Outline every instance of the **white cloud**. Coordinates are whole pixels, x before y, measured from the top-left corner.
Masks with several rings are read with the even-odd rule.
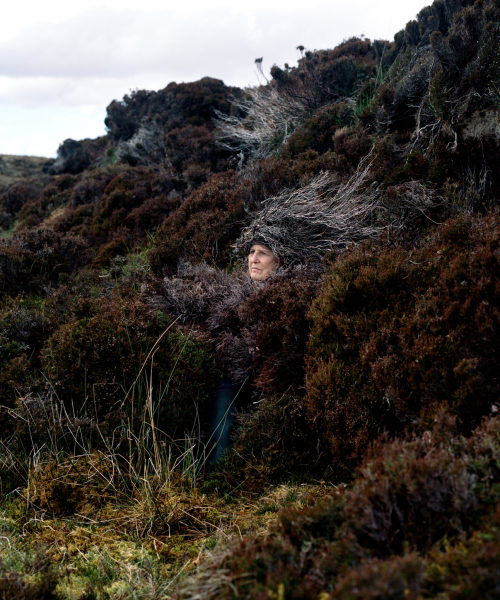
[[[296,46],[301,44],[310,49],[332,48],[348,37],[363,34],[368,37],[391,39],[425,4],[425,0],[379,0],[378,4],[367,0],[297,0],[255,0],[245,4],[227,0],[198,1],[137,0],[46,0],[42,2],[19,0],[4,7],[0,27],[0,126],[2,145],[0,152],[7,152],[16,131],[10,135],[6,116],[16,109],[25,110],[23,120],[37,108],[51,110],[73,107],[75,120],[88,124],[82,117],[80,106],[92,106],[96,115],[103,114],[108,103],[134,89],[160,89],[172,81],[192,81],[207,75],[223,79],[226,84],[243,86],[258,84],[253,59],[263,56],[265,70],[273,64],[294,63],[297,57]]]

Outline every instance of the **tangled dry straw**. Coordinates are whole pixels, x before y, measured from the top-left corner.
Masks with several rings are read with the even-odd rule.
[[[441,201],[435,192],[415,180],[385,190],[375,182],[369,183],[369,174],[372,163],[367,155],[361,162],[352,177],[345,183],[338,183],[329,172],[321,172],[302,187],[267,199],[263,208],[244,231],[236,243],[236,247],[246,247],[251,243],[260,241],[273,250],[285,266],[301,262],[317,261],[334,249],[343,249],[354,245],[365,239],[377,238],[383,233],[394,234],[403,230],[416,214],[426,214]]]
[[[256,159],[267,157],[278,146],[285,141],[302,120],[306,110],[305,105],[299,99],[283,95],[274,87],[260,87],[245,89],[245,97],[234,100],[232,107],[233,113],[228,115],[217,111],[218,141],[221,146],[232,151],[237,151]]]

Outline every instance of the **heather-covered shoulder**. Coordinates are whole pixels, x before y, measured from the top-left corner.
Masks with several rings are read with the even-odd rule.
[[[216,330],[220,325],[217,321],[216,315],[222,312],[228,307],[236,307],[246,296],[251,288],[248,276],[243,273],[231,273],[204,263],[193,263],[181,261],[175,275],[163,278],[160,283],[155,285],[156,292],[147,299],[150,304],[180,318],[186,322],[201,324],[206,324],[210,330]]]
[[[153,308],[181,318],[184,322],[205,329],[216,341],[220,361],[226,373],[238,382],[251,376],[254,385],[261,391],[272,393],[303,385],[303,358],[306,341],[309,331],[309,321],[306,315],[318,291],[322,270],[317,266],[303,266],[281,270],[264,282],[254,282],[244,272],[229,273],[202,263],[198,264],[181,263],[176,276],[164,278],[160,286],[156,285],[156,292],[149,292],[148,304]]]

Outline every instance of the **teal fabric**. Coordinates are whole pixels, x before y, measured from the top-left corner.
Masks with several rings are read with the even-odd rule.
[[[214,448],[211,458],[212,463],[217,462],[229,445],[229,435],[234,413],[233,414],[234,403],[237,393],[236,387],[231,381],[223,380],[217,390],[215,400],[215,406],[212,430],[212,444]]]

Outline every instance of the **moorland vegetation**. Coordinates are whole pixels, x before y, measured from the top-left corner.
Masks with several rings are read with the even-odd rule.
[[[352,37],[333,49],[303,52],[296,67],[274,65],[268,83],[242,91],[210,77],[156,91],[136,91],[108,105],[105,137],[66,142],[36,177],[18,174],[0,184],[0,599],[90,599],[162,598],[343,599],[498,598],[500,593],[500,383],[498,375],[498,310],[500,115],[500,4],[498,0],[435,0],[389,42]],[[295,262],[258,286],[248,281],[240,247],[250,229],[280,218],[291,227],[327,197],[329,209],[313,225],[330,240],[325,246],[306,238],[294,251]],[[238,386],[231,445],[217,465],[212,465],[214,395],[224,377]]]

